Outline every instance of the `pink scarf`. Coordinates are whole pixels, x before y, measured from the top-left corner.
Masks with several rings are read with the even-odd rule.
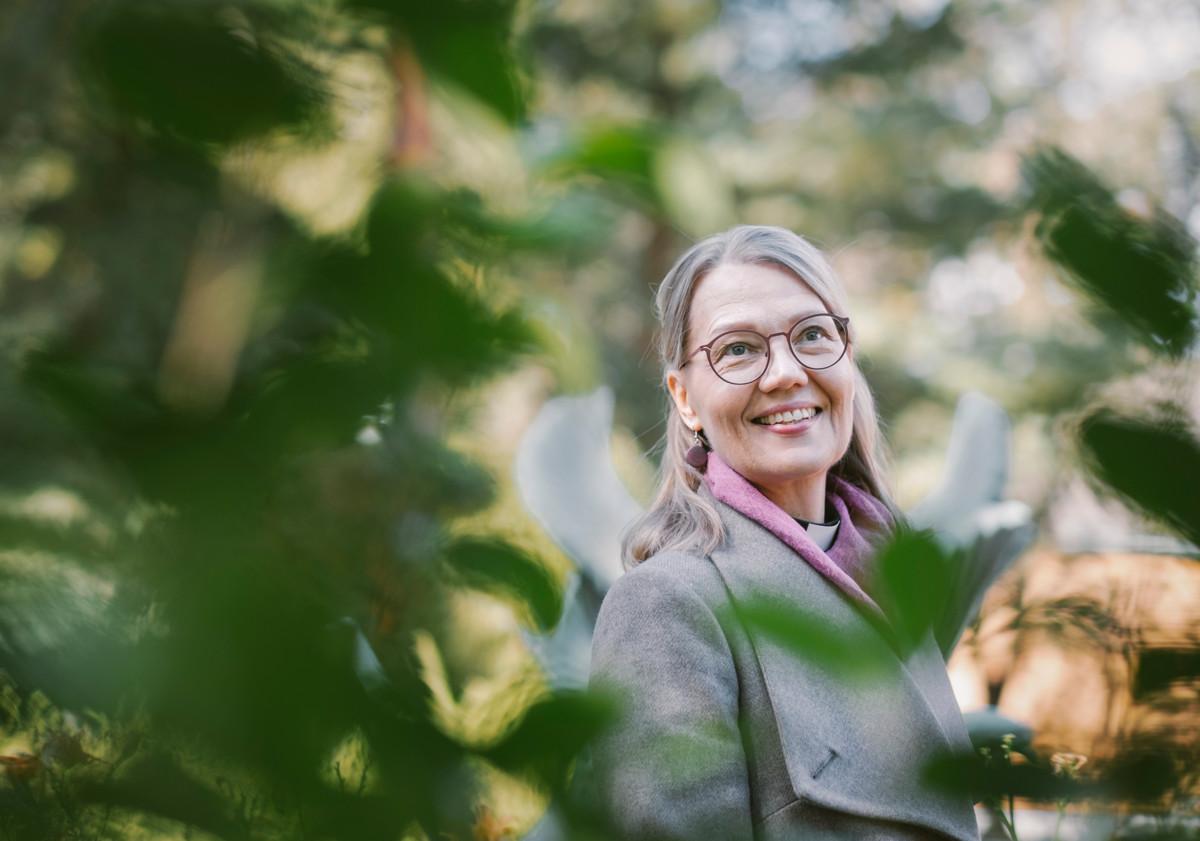
[[[880,500],[839,477],[827,475],[827,496],[841,521],[834,541],[827,553],[816,545],[801,525],[728,465],[714,452],[710,452],[704,476],[705,482],[715,498],[763,526],[793,550],[808,563],[852,598],[883,619],[884,613],[863,587],[870,583],[872,572],[869,565],[875,551],[895,525],[891,514]]]

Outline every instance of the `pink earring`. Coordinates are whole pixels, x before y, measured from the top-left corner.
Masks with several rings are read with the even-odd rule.
[[[694,445],[688,449],[685,455],[685,461],[693,468],[700,472],[704,472],[707,466],[708,458],[708,450],[705,446],[700,434],[700,429],[693,430],[694,438]]]

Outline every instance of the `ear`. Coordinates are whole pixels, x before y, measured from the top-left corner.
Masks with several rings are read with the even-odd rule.
[[[700,429],[701,425],[699,418],[689,402],[688,391],[681,372],[675,368],[667,372],[666,381],[667,388],[680,416],[688,427],[694,431]]]

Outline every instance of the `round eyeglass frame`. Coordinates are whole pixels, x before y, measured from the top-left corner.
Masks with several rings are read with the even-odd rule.
[[[753,330],[739,329],[725,331],[712,338],[708,343],[697,348],[680,364],[680,370],[691,362],[697,353],[704,351],[706,359],[713,374],[726,383],[733,385],[749,385],[757,382],[769,370],[771,361],[771,340],[776,336],[788,337],[801,324],[819,316],[829,316],[837,324],[844,343],[841,354],[831,364],[820,366],[813,366],[805,363],[796,353],[790,341],[786,343],[792,356],[805,370],[826,370],[841,361],[850,345],[848,330],[849,317],[836,315],[831,312],[809,314],[793,323],[788,330],[770,334],[766,336]],[[762,371],[754,378],[745,382],[734,382],[721,375],[713,364],[709,350],[723,337],[733,333],[754,333],[764,339],[767,352]]]

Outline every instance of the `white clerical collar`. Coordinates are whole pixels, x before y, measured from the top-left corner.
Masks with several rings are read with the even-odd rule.
[[[800,518],[794,518],[806,531],[808,535],[822,551],[828,550],[834,544],[840,523],[840,519],[835,516],[832,521],[825,523],[810,522]]]

